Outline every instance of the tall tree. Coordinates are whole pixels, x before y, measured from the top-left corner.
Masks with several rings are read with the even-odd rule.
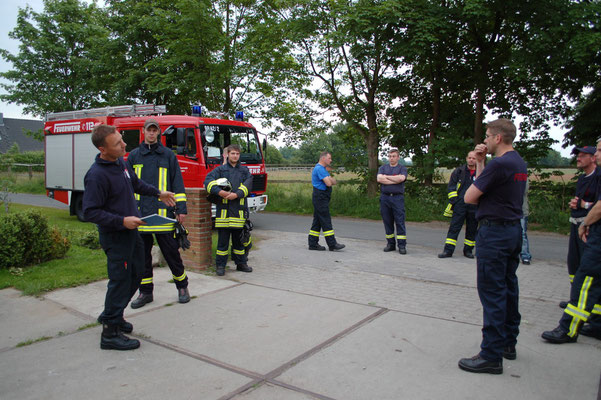
[[[84,108],[96,105],[101,101],[99,94],[98,79],[93,73],[96,55],[93,45],[108,38],[108,31],[102,27],[102,14],[96,6],[75,0],[45,0],[43,13],[34,12],[29,6],[19,10],[16,28],[8,35],[13,39],[20,41],[18,54],[12,54],[5,50],[0,50],[0,56],[12,63],[13,69],[0,75],[11,83],[1,84],[8,93],[0,97],[4,101],[24,106],[24,112],[41,117],[46,113]]]
[[[367,187],[368,194],[374,196],[377,191],[376,175],[378,166],[378,154],[381,138],[387,134],[384,116],[384,108],[388,101],[382,87],[382,79],[396,70],[400,60],[392,56],[391,41],[395,33],[395,2],[369,0],[349,1],[344,0],[324,1],[304,1],[291,1],[281,13],[283,21],[287,28],[294,55],[306,74],[316,81],[309,89],[297,92],[298,97],[317,102],[324,114],[345,122],[363,139],[368,158],[367,164],[369,177]]]

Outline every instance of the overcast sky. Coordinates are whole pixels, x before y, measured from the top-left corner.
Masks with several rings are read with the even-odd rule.
[[[5,49],[14,54],[18,53],[18,47],[19,43],[9,38],[8,34],[15,28],[19,8],[23,8],[28,5],[38,12],[43,11],[43,0],[4,0],[0,2],[0,48]],[[22,107],[17,105],[4,103],[0,101],[0,110],[6,118],[33,118],[32,116],[23,114]],[[560,141],[563,139],[563,130],[555,128],[550,132],[553,138]],[[560,151],[563,156],[569,156],[570,149],[562,149],[559,142],[553,146],[554,149]],[[0,71],[4,72],[10,69],[11,65],[0,58]],[[0,93],[5,93],[1,88]],[[250,121],[254,123],[257,121]]]

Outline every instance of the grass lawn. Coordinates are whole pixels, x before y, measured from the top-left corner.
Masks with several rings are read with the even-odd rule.
[[[76,217],[70,216],[67,210],[16,204],[10,204],[10,213],[34,209],[38,210],[49,220],[49,225],[58,227],[62,234],[70,238],[72,245],[65,258],[48,261],[37,265],[20,268],[6,269],[0,269],[0,289],[9,287],[13,287],[29,295],[38,295],[59,288],[72,287],[107,278],[105,254],[101,249],[93,250],[73,244],[80,235],[97,230],[95,224],[79,222]],[[3,206],[0,210],[0,215],[4,213]]]
[[[0,290],[12,286],[27,295],[39,295],[59,288],[74,287],[107,278],[106,263],[106,256],[101,249],[94,250],[74,244],[79,236],[87,233],[96,231],[96,226],[91,223],[82,223],[74,216],[70,216],[68,211],[44,207],[37,207],[12,203],[9,208],[11,213],[34,209],[38,210],[48,218],[49,225],[58,227],[62,234],[68,236],[71,240],[72,245],[65,258],[53,260],[36,265],[20,268],[14,268],[10,270],[0,268]],[[217,240],[217,234],[214,230],[212,244],[212,260],[215,259]],[[4,208],[0,207],[0,215],[4,214]],[[214,273],[214,268],[210,268],[207,273]]]
[[[43,194],[46,194],[45,183],[45,176],[44,172],[33,172],[31,180],[27,172],[16,172],[10,173],[4,172],[0,172],[0,182],[6,180],[12,183],[11,190],[18,193]]]

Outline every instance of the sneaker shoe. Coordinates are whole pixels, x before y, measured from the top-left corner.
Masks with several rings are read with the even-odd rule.
[[[554,330],[550,331],[546,331],[542,333],[541,337],[551,343],[556,344],[573,343],[577,341],[577,336],[573,337],[568,336],[566,332],[564,332],[558,325]]]
[[[309,250],[324,251],[326,250],[325,246],[322,246],[318,244],[314,245],[309,245]]]
[[[346,247],[345,246],[344,244],[337,243],[333,246],[330,246],[329,249],[331,251],[338,251]]]
[[[404,247],[399,247],[399,254],[403,255],[407,254],[407,252],[406,247],[402,246]]]
[[[150,294],[140,293],[138,298],[131,302],[131,308],[134,309],[140,308],[144,306],[145,304],[153,302],[153,295],[151,292]]]
[[[178,299],[179,303],[186,303],[190,301],[190,297],[189,293],[188,288],[181,288],[179,289],[178,290]]]
[[[246,264],[240,264],[236,266],[237,271],[245,272],[249,273],[253,271],[252,267],[250,267]]]
[[[443,252],[439,254],[438,253],[438,258],[449,258],[453,256],[453,254],[448,252]]]
[[[502,361],[490,361],[483,359],[479,354],[473,357],[461,359],[458,364],[459,368],[466,371],[476,373],[503,374],[503,368]]]
[[[526,265],[530,265],[531,263],[532,262],[528,259],[524,259],[526,260],[522,260],[522,264]]]

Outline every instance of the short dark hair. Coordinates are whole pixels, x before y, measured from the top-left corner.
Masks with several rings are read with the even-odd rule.
[[[227,149],[225,149],[228,154],[233,150],[237,151],[237,152],[241,153],[241,149],[240,145],[236,144],[230,144],[230,145],[225,148]]]
[[[487,124],[487,129],[491,131],[492,133],[502,135],[504,144],[511,144],[515,140],[516,134],[516,127],[512,121],[508,119],[502,118],[498,119]]]
[[[320,159],[324,157],[327,157],[325,156],[332,154],[328,151],[322,151],[320,154],[319,160]]]
[[[116,132],[116,127],[111,125],[104,124],[100,124],[95,126],[92,130],[92,134],[91,138],[92,142],[96,148],[98,148],[105,145],[106,137]]]

